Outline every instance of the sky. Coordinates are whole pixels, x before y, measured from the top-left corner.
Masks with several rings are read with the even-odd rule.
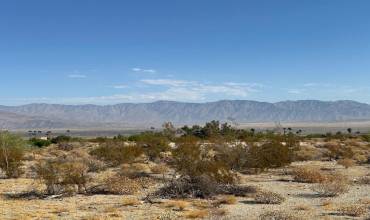
[[[227,99],[275,102],[287,100],[315,99],[322,100],[354,100],[370,104],[370,1],[366,0],[202,0],[36,0],[0,0],[0,105],[18,105],[32,103],[93,104],[135,103],[168,100],[191,102],[207,102]]]

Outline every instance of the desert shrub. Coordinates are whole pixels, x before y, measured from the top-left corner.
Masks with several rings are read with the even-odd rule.
[[[267,211],[259,215],[258,219],[261,220],[297,220],[302,218],[297,217],[292,214],[288,212],[273,210],[275,211]]]
[[[154,183],[150,178],[146,177],[141,177],[135,178],[133,179],[126,176],[120,175],[119,173],[117,174],[112,176],[106,177],[103,181],[103,183],[96,186],[91,187],[88,191],[92,194],[104,194],[127,195],[131,195],[139,192],[148,187],[152,186]]]
[[[201,145],[197,143],[197,139],[190,137],[184,137],[178,144],[177,148],[173,150],[173,165],[176,171],[182,175],[191,178],[198,179],[205,176],[210,180],[216,183],[234,183],[236,180],[235,174],[231,170],[231,169],[225,161],[221,160],[217,160],[216,152],[211,149]]]
[[[146,176],[148,176],[148,173],[150,173],[150,169],[148,165],[146,164],[138,163],[134,163],[132,164],[124,164],[120,167],[119,174],[120,175],[122,176],[126,176],[130,178],[136,178]]]
[[[338,164],[344,166],[346,169],[355,165],[355,161],[350,159],[341,159],[337,161]]]
[[[106,165],[105,163],[94,158],[90,158],[86,160],[85,159],[85,163],[88,167],[88,172],[97,172],[95,173],[103,171],[106,169]]]
[[[225,144],[218,146],[217,150],[219,154],[217,156],[227,164],[232,170],[237,171],[241,171],[246,167],[248,158],[248,147],[243,145],[239,144],[235,146],[228,146]]]
[[[316,148],[312,147],[300,147],[300,149],[295,152],[294,157],[294,161],[310,161],[317,160],[321,159],[323,155],[322,155],[321,151]]]
[[[291,163],[293,158],[293,150],[286,145],[285,146],[279,142],[273,141],[260,146],[251,146],[248,152],[248,160],[247,165],[249,168],[253,168],[262,170],[262,171],[270,168],[274,168],[281,167],[287,165]]]
[[[44,140],[36,138],[33,138],[29,140],[29,141],[31,145],[39,148],[46,147],[52,144],[51,141],[47,140]]]
[[[58,149],[61,150],[66,151],[70,151],[74,149],[74,148],[73,144],[72,144],[65,142],[60,142],[62,143],[58,143]]]
[[[319,196],[330,197],[338,196],[339,195],[348,192],[349,188],[348,184],[348,180],[343,176],[337,175],[331,175],[326,178],[326,180],[312,187],[312,191],[313,189]]]
[[[311,183],[320,183],[324,181],[325,181],[326,177],[321,171],[313,167],[298,167],[293,170],[293,177],[296,182]]]
[[[256,203],[265,204],[280,204],[285,201],[285,198],[281,195],[280,194],[268,191],[258,191],[254,196],[254,198]]]
[[[361,138],[363,141],[370,142],[370,134],[365,134],[361,135]]]
[[[357,182],[357,183],[365,185],[370,185],[370,176],[362,176],[364,177],[360,177]]]
[[[258,188],[253,186],[242,186],[234,184],[227,184],[225,185],[220,185],[218,188],[218,194],[225,194],[237,196],[242,197],[246,196],[250,194],[254,194],[258,192]]]
[[[59,158],[56,159],[52,160],[39,161],[36,166],[35,169],[38,178],[46,185],[48,194],[58,194],[63,193],[67,194],[72,192],[76,186],[79,193],[83,193],[86,192],[86,185],[89,180],[88,174],[87,176],[88,169],[87,165],[79,161],[72,161]]]
[[[182,177],[171,181],[165,184],[165,186],[159,189],[154,195],[164,198],[172,199],[179,198],[208,198],[217,194],[218,190],[218,185],[212,180],[206,176],[199,177],[195,177],[191,178],[187,177]]]
[[[24,142],[21,137],[11,134],[8,132],[0,132],[0,166],[1,170],[5,172],[5,175],[9,178],[14,178],[19,177],[22,173],[21,167],[23,158],[25,153]]]
[[[143,133],[135,135],[129,137],[127,140],[136,142],[138,146],[142,147],[145,153],[148,157],[149,159],[153,161],[160,158],[161,151],[162,152],[170,151],[169,142],[169,138],[161,133],[149,132],[143,132]]]
[[[55,137],[51,139],[51,142],[55,144],[62,143],[71,142],[72,140],[73,139],[69,136],[64,135],[60,135],[60,136]]]
[[[347,205],[339,207],[337,210],[341,215],[349,216],[354,217],[358,217],[362,216],[367,213],[368,208],[364,205],[360,205],[356,204],[357,205]]]
[[[168,166],[167,166],[164,164],[158,164],[150,168],[152,173],[155,174],[162,174],[162,179],[165,180],[165,175],[169,170]]]
[[[227,195],[244,196],[256,192],[256,188],[247,186],[240,186],[232,184],[220,184],[211,179],[207,176],[203,176],[195,178],[190,178],[185,176],[173,180],[168,182],[152,196],[169,199],[200,198],[209,198],[220,194]]]
[[[111,141],[103,144],[98,147],[90,152],[91,155],[95,156],[99,159],[104,161],[109,164],[113,166],[116,166],[123,163],[133,163],[137,157],[142,156],[143,152],[142,148],[134,145],[130,145],[126,146],[124,142],[116,141]]]
[[[339,160],[337,159],[348,158],[352,158],[354,155],[354,153],[351,148],[339,145],[340,144],[330,143],[329,143],[324,146],[328,151],[325,154],[325,156],[329,157],[330,160],[334,159]]]

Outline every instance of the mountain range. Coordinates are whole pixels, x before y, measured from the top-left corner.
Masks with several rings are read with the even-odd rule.
[[[114,127],[118,128],[159,126],[166,121],[170,121],[177,125],[184,125],[201,124],[207,121],[214,120],[219,120],[224,122],[243,123],[288,122],[331,122],[354,121],[370,121],[370,105],[353,101],[322,101],[314,100],[286,101],[273,103],[242,100],[223,100],[223,101],[200,103],[189,103],[170,101],[159,101],[151,103],[127,103],[111,105],[72,105],[50,104],[31,104],[19,106],[0,106],[0,129],[31,129],[38,128],[47,129],[80,128],[107,128]]]

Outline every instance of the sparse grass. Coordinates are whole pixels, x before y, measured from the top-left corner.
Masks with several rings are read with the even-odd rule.
[[[181,200],[176,200],[172,201],[169,201],[165,203],[164,202],[164,206],[168,208],[172,208],[178,211],[183,211],[189,206],[189,202]]]
[[[262,204],[280,204],[284,202],[285,200],[285,198],[281,195],[280,194],[268,191],[259,191],[261,192],[257,192],[254,197],[255,201],[256,202]]]
[[[354,205],[345,205],[338,208],[337,211],[342,215],[354,217],[358,217],[362,216],[367,213],[367,207],[363,205],[359,205],[358,204]]]
[[[229,205],[236,204],[237,202],[237,198],[235,196],[231,195],[225,195],[227,196],[223,196],[217,199],[214,203],[216,205],[220,205],[225,204]]]
[[[210,212],[211,215],[214,216],[219,216],[217,217],[221,216],[224,216],[228,214],[228,211],[226,209],[218,208],[216,209],[212,209]]]
[[[157,174],[166,174],[164,173],[168,172],[169,169],[168,168],[165,164],[158,164],[150,168],[152,173]]]
[[[350,166],[351,167],[355,165],[355,161],[351,159],[341,159],[337,161],[337,164],[344,166],[347,170]]]
[[[208,209],[213,207],[213,204],[210,202],[206,200],[196,200],[192,201],[192,206],[193,206],[200,209]]]
[[[122,201],[122,205],[125,206],[136,206],[141,204],[141,202],[135,197],[126,197],[128,198],[124,198]]]
[[[117,211],[117,207],[111,206],[109,206],[105,208],[104,211],[106,213],[113,213]]]
[[[306,204],[299,204],[301,205],[297,205],[294,209],[294,210],[301,211],[311,211],[312,209],[312,207]]]
[[[207,217],[209,215],[209,211],[207,210],[190,210],[192,211],[187,211],[184,215],[185,218],[194,219],[201,219]]]
[[[330,200],[326,200],[322,202],[321,206],[323,209],[327,211],[331,211],[335,209],[335,204]]]

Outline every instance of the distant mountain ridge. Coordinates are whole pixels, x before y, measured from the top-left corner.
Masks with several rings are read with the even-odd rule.
[[[202,103],[189,103],[170,101],[159,101],[151,103],[127,103],[101,106],[99,105],[72,105],[50,104],[31,104],[19,106],[0,106],[0,128],[15,129],[42,128],[71,128],[108,127],[112,126],[121,127],[126,127],[135,126],[140,127],[157,126],[161,124],[165,121],[171,121],[177,125],[190,124],[200,124],[212,120],[229,121],[231,120],[239,123],[278,122],[330,122],[351,121],[370,120],[370,105],[353,101],[322,101],[314,100],[286,101],[273,103],[243,100],[222,100],[222,101]]]

